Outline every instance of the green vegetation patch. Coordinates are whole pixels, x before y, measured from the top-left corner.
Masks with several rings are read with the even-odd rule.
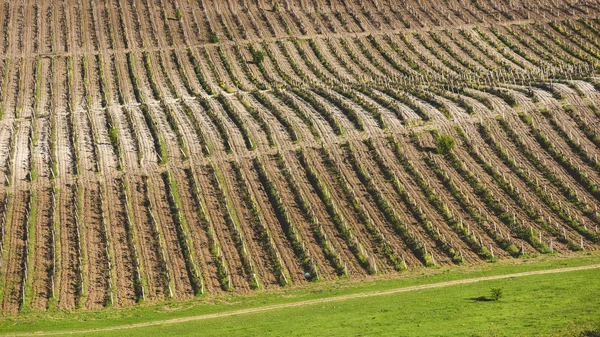
[[[143,335],[151,331],[163,335],[179,335],[201,330],[208,335],[228,334],[259,335],[310,334],[345,335],[360,332],[369,334],[436,335],[514,335],[531,335],[557,332],[570,326],[584,327],[600,317],[600,303],[589,299],[600,297],[600,269],[512,278],[370,297],[323,303],[213,319],[127,330],[127,335]],[[98,311],[64,311],[38,312],[0,320],[0,334],[42,331],[60,331],[101,328],[223,312],[346,295],[388,290],[411,286],[486,276],[596,264],[600,262],[600,254],[564,259],[541,257],[530,261],[466,266],[419,269],[393,277],[389,276],[360,281],[346,279],[287,288],[274,291],[264,290],[245,295],[226,294],[212,295],[183,302],[147,303],[131,308],[109,308]],[[480,300],[490,298],[492,288],[502,288],[502,298],[497,301]],[[114,330],[111,334],[122,335],[124,331]],[[100,335],[110,335],[106,330]]]

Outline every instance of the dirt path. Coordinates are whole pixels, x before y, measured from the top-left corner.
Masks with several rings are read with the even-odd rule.
[[[600,264],[594,265],[535,271],[473,278],[406,287],[381,291],[354,294],[311,300],[253,308],[237,310],[233,311],[165,320],[102,328],[95,329],[52,332],[41,332],[5,335],[8,336],[33,336],[70,335],[88,333],[92,333],[139,328],[153,326],[219,318],[245,314],[251,314],[280,309],[305,306],[310,305],[333,302],[337,302],[354,299],[394,294],[427,289],[441,288],[456,285],[511,278],[558,273],[596,269],[600,269]]]

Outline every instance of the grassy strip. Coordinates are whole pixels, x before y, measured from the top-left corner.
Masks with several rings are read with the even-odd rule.
[[[288,134],[292,142],[297,142],[301,139],[288,117],[284,114],[268,99],[266,95],[258,91],[254,91],[252,94],[255,99],[262,105],[266,108],[266,110],[272,114],[279,122],[284,128]]]
[[[97,54],[96,57],[97,68],[99,74],[98,85],[101,96],[101,105],[104,111],[106,122],[105,126],[107,130],[108,138],[117,159],[117,169],[122,170],[123,166],[119,138],[119,131],[110,112],[109,103],[111,99],[105,74],[102,54]]]
[[[2,120],[4,116],[5,111],[6,97],[8,92],[7,87],[9,79],[10,67],[10,59],[6,58],[4,62],[4,76],[3,80],[2,89],[0,93],[0,97],[3,99],[0,99],[0,120]],[[9,16],[8,12],[6,15]]]
[[[402,239],[406,245],[421,262],[426,266],[434,265],[434,261],[432,255],[428,253],[426,248],[420,240],[415,236],[413,231],[403,222],[392,205],[387,198],[379,188],[371,176],[364,168],[356,156],[355,151],[349,143],[342,145],[345,148],[347,157],[356,172],[359,179],[373,199],[375,203],[386,219],[392,226],[395,231]]]
[[[181,108],[183,109],[186,115],[191,121],[199,141],[203,155],[206,156],[210,156],[211,152],[212,145],[208,141],[204,130],[194,112],[187,103],[183,100],[181,100],[180,103]]]
[[[2,265],[0,269],[0,303],[4,303],[5,292],[7,292],[7,269],[8,263],[4,262],[8,259],[9,250],[8,252],[8,246],[10,242],[10,237],[6,234],[11,232],[11,228],[13,224],[14,204],[13,200],[14,196],[13,192],[7,190],[6,194],[6,198],[4,202],[2,223],[3,233],[2,258],[1,256]]]
[[[215,126],[223,144],[225,151],[230,154],[233,153],[233,150],[228,130],[221,118],[215,114],[212,107],[207,99],[201,98],[198,100],[204,111],[211,121]]]
[[[261,130],[265,132],[267,140],[269,146],[273,148],[277,146],[275,139],[274,134],[271,127],[259,112],[259,111],[252,106],[240,93],[235,96],[245,109],[256,122],[260,127]]]
[[[339,186],[342,190],[347,201],[351,206],[361,223],[367,230],[374,239],[381,252],[392,264],[397,272],[406,268],[406,265],[403,259],[385,237],[366,210],[363,203],[358,197],[354,189],[351,187],[346,178],[327,151],[322,147],[320,151],[328,172],[331,176],[335,178]]]
[[[92,147],[92,156],[95,163],[95,172],[101,172],[102,168],[98,153],[97,144],[99,144],[98,136],[98,132],[94,119],[91,114],[92,109],[94,105],[92,93],[91,95],[90,90],[90,84],[88,62],[87,56],[84,55],[82,58],[82,62],[81,66],[82,68],[83,80],[86,102],[85,113],[87,117],[87,123],[90,128],[90,132]]]
[[[306,248],[298,230],[291,217],[288,210],[281,197],[277,188],[268,174],[261,160],[257,156],[254,160],[254,167],[258,174],[259,179],[275,212],[275,214],[287,238],[291,245],[293,250],[305,272],[309,280],[315,280],[319,279],[319,273],[316,265],[310,255],[310,251]]]
[[[457,131],[467,149],[469,154],[486,172],[507,195],[511,197],[518,206],[534,221],[537,213],[524,200],[511,183],[505,179],[502,174],[492,167],[491,162],[487,161],[481,156],[479,152],[467,138],[462,129],[457,128]],[[550,252],[549,248],[535,236],[531,227],[528,229],[524,227],[524,220],[520,225],[517,221],[515,213],[509,214],[507,205],[501,205],[496,201],[494,202],[496,215],[500,217],[505,223],[511,227],[518,237],[526,241],[539,252],[546,253]],[[489,199],[494,199],[490,192]],[[506,211],[502,210],[502,206],[506,207]],[[527,213],[529,209],[533,213]],[[540,221],[544,221],[542,217]]]
[[[530,115],[523,112],[519,114],[520,119],[527,125],[538,144],[574,178],[582,186],[592,195],[598,200],[600,201],[600,189],[596,183],[591,179],[588,176],[585,172],[581,171],[579,167],[575,166],[570,158],[552,145],[552,143],[544,133],[534,125]]]
[[[159,263],[161,266],[161,275],[168,298],[174,298],[173,289],[176,287],[169,267],[169,255],[166,254],[165,249],[166,244],[164,235],[154,215],[153,209],[154,209],[151,197],[152,189],[152,184],[146,175],[141,177],[144,184],[144,191],[145,199],[144,204],[146,205],[150,220],[154,230],[153,233],[154,246],[159,252],[160,259]]]
[[[181,80],[189,96],[196,96],[196,91],[192,88],[188,78],[183,68],[180,60],[177,54],[176,50],[173,50],[171,56],[172,61],[174,62],[178,71]],[[202,72],[190,48],[187,53],[187,54],[190,61],[194,68],[194,70],[198,79],[204,81],[200,83],[206,83],[202,74]]]
[[[273,239],[273,235],[266,224],[259,206],[255,198],[250,191],[249,188],[248,182],[240,165],[236,162],[232,162],[232,166],[234,170],[238,188],[242,198],[251,214],[251,225],[258,236],[267,253],[273,269],[273,273],[282,287],[288,284],[289,274]]]
[[[557,274],[537,275],[512,279],[501,279],[454,286],[338,301],[332,298],[330,303],[301,305],[297,307],[283,308],[257,313],[143,328],[127,331],[134,336],[141,336],[153,333],[169,336],[185,335],[188,331],[202,331],[213,336],[231,336],[239,333],[245,336],[279,336],[290,330],[299,335],[353,335],[358,334],[377,335],[432,336],[436,335],[453,336],[510,335],[516,332],[521,336],[593,336],[599,332],[597,317],[600,313],[600,307],[588,302],[590,297],[563,289],[575,286],[586,287],[589,279],[597,275],[597,271],[588,270]],[[490,298],[490,289],[503,289],[504,297],[496,302]],[[589,293],[592,297],[600,294],[597,287],[591,287]],[[108,336],[119,336],[123,331],[107,332]],[[458,304],[462,309],[449,316]],[[397,322],[399,316],[407,319],[402,322]],[[565,305],[572,309],[564,312]],[[97,333],[91,336],[101,336]]]
[[[248,91],[247,90],[240,81],[235,74],[235,72],[233,68],[230,63],[227,55],[225,55],[225,51],[221,45],[220,44],[217,48],[220,59],[230,78],[239,90],[246,91]]]
[[[362,244],[354,234],[354,230],[347,222],[323,180],[317,172],[312,166],[303,150],[298,150],[297,154],[300,163],[305,173],[308,180],[311,184],[314,190],[324,204],[327,211],[340,236],[344,241],[361,266],[370,274],[374,274],[378,271],[373,258],[370,256]]]
[[[196,255],[193,244],[190,239],[190,236],[185,217],[181,209],[181,202],[176,183],[170,172],[166,171],[161,173],[161,176],[164,182],[172,216],[176,229],[178,241],[182,251],[191,285],[196,296],[204,293],[204,282],[200,271],[196,264],[195,259]]]
[[[76,232],[76,240],[78,256],[78,274],[79,272],[76,288],[76,296],[75,303],[77,308],[80,308],[84,306],[87,294],[88,284],[87,271],[86,261],[87,263],[86,245],[85,236],[86,238],[87,224],[83,223],[80,218],[84,213],[83,208],[84,204],[83,199],[84,192],[81,181],[77,180],[75,184],[75,189],[74,202],[76,207],[74,216]]]
[[[243,137],[245,143],[248,150],[252,151],[256,149],[256,144],[250,131],[245,121],[238,112],[229,99],[222,95],[218,95],[216,98],[220,103],[227,115],[233,122],[240,131]]]
[[[285,159],[280,152],[276,156],[277,164],[279,169],[285,178],[290,190],[305,219],[311,224],[313,235],[320,246],[326,259],[327,259],[338,275],[347,275],[347,270],[346,265],[331,243],[322,225],[316,217],[309,201],[300,189],[295,177],[290,171]]]
[[[392,147],[397,161],[402,165],[406,172],[410,174],[429,202],[451,229],[457,232],[458,236],[464,241],[477,253],[483,253],[485,259],[492,259],[488,252],[483,251],[477,242],[474,232],[472,237],[468,230],[464,229],[462,221],[455,218],[453,213],[437,194],[425,177],[400,149],[400,145],[390,136],[388,140]],[[461,251],[457,249],[452,241],[448,242],[445,235],[441,235],[438,226],[433,224],[422,210],[421,206],[417,207],[417,202],[405,192],[405,188],[400,183],[398,179],[394,176],[395,179],[390,180],[396,191],[401,196],[408,208],[424,229],[440,249],[444,251],[447,256],[451,258],[454,263],[463,263],[463,257]],[[413,143],[417,142],[413,136]],[[388,171],[388,177],[389,175],[392,171]]]
[[[122,178],[117,179],[120,186],[121,200],[126,205],[124,210],[126,217],[124,224],[126,235],[126,239],[127,245],[134,268],[133,275],[134,288],[137,302],[144,301],[146,297],[145,294],[148,287],[147,280],[143,272],[143,268],[139,260],[138,247],[138,238],[134,221],[130,215],[133,214],[133,207],[128,197],[129,185],[123,176]],[[104,210],[105,189],[102,184],[102,195],[103,201],[102,205]],[[113,270],[112,279],[116,278],[115,272]],[[111,251],[108,246],[107,249],[107,253]],[[106,221],[102,220],[105,227],[106,225]],[[110,245],[107,241],[107,246]]]
[[[289,90],[310,105],[319,114],[320,114],[331,127],[333,131],[336,135],[341,136],[345,134],[345,132],[337,118],[334,115],[330,108],[315,97],[314,93],[308,90],[302,89],[298,87],[293,87]]]
[[[209,167],[213,174],[212,179],[213,185],[215,188],[218,200],[221,208],[226,213],[225,222],[231,234],[235,246],[241,259],[243,268],[248,278],[251,288],[256,289],[261,288],[261,283],[255,269],[255,264],[251,255],[248,251],[247,245],[244,233],[240,225],[240,221],[234,208],[233,203],[228,194],[226,181],[222,174],[216,165],[214,163]]]
[[[33,295],[33,274],[35,269],[33,265],[34,253],[36,246],[36,230],[35,228],[38,202],[36,190],[30,189],[28,193],[29,195],[28,204],[26,212],[27,220],[25,224],[26,228],[24,238],[25,244],[24,249],[25,253],[24,264],[24,273],[22,287],[22,300],[19,309],[20,312],[30,312],[30,305]]]
[[[523,155],[549,182],[556,186],[563,196],[576,207],[586,216],[594,221],[597,225],[600,221],[598,213],[587,204],[587,200],[582,200],[578,195],[576,191],[569,186],[553,172],[548,167],[545,162],[543,164],[539,159],[539,154],[533,152],[522,140],[520,135],[516,133],[504,119],[498,119],[499,123],[502,129]]]
[[[159,159],[159,165],[163,165],[167,163],[168,159],[168,151],[164,140],[159,130],[159,128],[152,115],[146,102],[143,94],[140,89],[139,81],[136,75],[134,55],[130,52],[127,55],[127,60],[129,75],[132,85],[135,97],[140,106],[139,107],[145,122],[153,139],[155,150]]]
[[[421,206],[417,202],[407,191],[389,164],[382,156],[371,139],[367,139],[363,142],[367,145],[370,154],[382,173],[384,178],[391,184],[394,190],[400,197],[405,206],[412,214],[415,219],[419,222],[426,232],[441,249],[451,258],[454,263],[461,263],[463,259],[459,250],[455,248],[453,243],[447,241],[445,235],[441,235],[439,231],[439,227],[431,222],[423,211]],[[430,203],[436,208],[448,224],[455,227],[462,226],[462,222],[458,224],[446,205],[442,203],[435,193],[425,181],[422,176],[410,162],[406,158],[403,153],[397,156],[397,157],[407,172],[412,175],[418,186],[420,187]]]
[[[579,224],[579,221],[574,218],[563,210],[562,205],[555,203],[552,196],[548,196],[540,186],[515,162],[513,158],[510,158],[502,146],[498,144],[486,128],[486,140],[498,156],[527,186],[531,188],[546,205],[562,220],[582,235],[595,242],[598,242],[598,236],[588,230]],[[555,236],[560,238],[560,234],[557,229],[549,228],[548,230]],[[563,242],[567,244],[574,249],[579,249],[569,240],[563,238]]]
[[[274,96],[278,98],[282,103],[289,107],[296,116],[306,125],[313,136],[315,140],[322,139],[317,127],[314,122],[298,104],[295,97],[284,91],[278,90],[273,91]]]
[[[62,271],[61,264],[61,246],[60,233],[60,224],[59,204],[57,201],[57,196],[60,192],[53,179],[52,184],[52,213],[51,217],[52,255],[52,264],[50,272],[51,284],[51,293],[47,305],[47,309],[50,311],[56,308],[58,300],[56,289],[60,289],[61,271]]]
[[[67,98],[68,129],[69,144],[74,158],[73,169],[73,174],[78,175],[80,174],[80,160],[78,135],[76,127],[77,123],[76,114],[74,110],[75,106],[75,98],[73,94],[74,88],[72,57],[70,56],[66,58],[67,69],[66,88],[65,90]]]
[[[216,266],[218,279],[222,289],[226,291],[230,291],[232,290],[230,278],[230,274],[226,259],[221,250],[219,241],[205,205],[205,201],[202,195],[192,169],[188,167],[184,169],[189,182],[190,190],[190,194],[192,195],[197,206],[197,210],[202,226],[206,232],[209,245],[209,250]]]
[[[317,95],[319,95],[339,109],[346,118],[354,125],[357,130],[361,131],[365,130],[364,126],[364,122],[360,116],[361,112],[357,112],[354,107],[353,107],[342,99],[333,94],[329,92],[325,89],[321,87],[313,87],[312,91]]]

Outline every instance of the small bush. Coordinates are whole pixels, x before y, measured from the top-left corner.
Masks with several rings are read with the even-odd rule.
[[[258,50],[254,50],[252,53],[253,61],[256,64],[260,64],[264,61],[265,57],[265,53],[262,51]]]
[[[175,19],[179,21],[180,20],[183,18],[183,12],[179,9],[178,8],[175,12]]]
[[[491,296],[494,301],[497,301],[502,298],[503,293],[502,292],[502,288],[492,288],[491,291]]]
[[[455,145],[455,140],[452,136],[448,135],[441,135],[437,138],[436,143],[436,149],[439,154],[445,155],[453,151],[454,148],[456,144]]]
[[[209,42],[213,43],[217,43],[221,40],[220,39],[217,33],[212,31],[210,32],[209,33]]]
[[[528,125],[532,125],[532,116],[525,112],[519,112],[519,117]]]

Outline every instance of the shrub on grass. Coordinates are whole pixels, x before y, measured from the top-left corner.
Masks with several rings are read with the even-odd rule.
[[[502,298],[503,293],[502,292],[502,288],[492,288],[491,291],[491,296],[494,301],[497,301]]]

